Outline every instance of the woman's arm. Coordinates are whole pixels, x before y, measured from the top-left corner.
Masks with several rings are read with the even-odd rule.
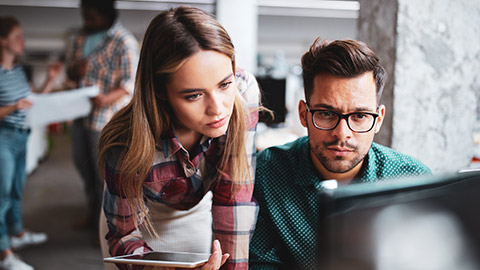
[[[224,251],[231,255],[222,269],[248,269],[249,243],[254,230],[258,211],[258,206],[256,201],[253,197],[253,187],[254,181],[236,186],[232,194],[232,179],[220,179],[214,187],[213,194],[213,203],[212,208],[214,237],[219,240]],[[240,92],[244,98],[250,111],[245,138],[245,145],[251,171],[251,175],[254,175],[256,160],[255,134],[258,119],[259,93],[258,85],[253,75],[246,73],[242,70],[238,70],[236,75],[238,84],[242,86]]]
[[[138,213],[133,213],[130,208],[127,198],[121,195],[117,184],[120,179],[118,168],[118,164],[121,164],[121,149],[112,149],[107,156],[107,161],[105,167],[105,175],[106,189],[104,195],[104,204],[103,208],[107,222],[108,228],[108,232],[106,238],[108,242],[110,254],[113,256],[117,256],[147,252],[152,250],[143,239],[142,233],[136,229],[142,226],[141,222],[135,226],[135,221],[132,215],[137,215],[139,221],[143,220],[144,216]],[[143,269],[139,265],[132,268],[128,268],[128,265],[117,265],[121,270],[132,269]]]
[[[33,104],[30,100],[26,99],[20,99],[14,104],[1,107],[0,108],[0,120],[17,110],[26,109],[30,108]]]
[[[34,89],[32,86],[33,91],[38,93],[45,94],[50,92],[51,91],[56,80],[62,71],[63,67],[63,63],[57,62],[50,65],[49,65],[45,80],[43,84],[39,89]]]
[[[222,180],[218,184],[214,191],[212,210],[213,220],[213,226],[214,238],[219,240],[222,246],[224,252],[229,253],[230,257],[221,269],[248,269],[249,242],[254,229],[258,208],[256,203],[252,196],[252,185],[244,185],[238,188],[232,200],[231,193],[231,181]]]

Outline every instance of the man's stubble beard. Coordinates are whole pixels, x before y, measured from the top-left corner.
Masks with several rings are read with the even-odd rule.
[[[311,148],[315,156],[326,170],[332,173],[344,173],[348,172],[354,168],[363,161],[368,151],[364,154],[360,154],[358,150],[358,146],[350,144],[347,142],[340,142],[338,141],[323,143],[321,147],[311,145]],[[323,152],[329,151],[327,148],[330,146],[336,146],[345,147],[353,151],[352,154],[357,155],[351,160],[347,160],[343,157],[338,157],[333,160],[326,157]]]

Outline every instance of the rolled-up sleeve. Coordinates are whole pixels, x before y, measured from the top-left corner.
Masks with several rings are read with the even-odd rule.
[[[219,183],[214,193],[212,210],[213,220],[213,229],[214,237],[220,241],[222,247],[222,251],[230,254],[230,257],[222,269],[248,269],[248,256],[250,239],[253,233],[258,209],[257,205],[252,196],[253,185],[243,185],[237,188],[232,200],[229,196],[231,189],[231,183]]]
[[[258,205],[253,196],[253,189],[254,181],[243,184],[237,184],[232,190],[232,181],[223,179],[216,184],[213,193],[213,203],[212,208],[214,237],[220,241],[222,247],[222,251],[230,254],[230,257],[221,269],[248,269],[249,244],[254,231],[258,210]],[[254,176],[256,164],[255,132],[258,120],[259,90],[258,85],[254,77],[250,74],[240,70],[236,75],[240,88],[240,93],[245,100],[250,112],[247,122],[247,130],[245,135],[246,143],[245,144],[251,171],[251,175]]]
[[[114,158],[107,158],[107,162],[105,170],[105,175],[106,187],[104,195],[104,204],[103,208],[107,222],[108,228],[108,232],[105,238],[107,239],[109,247],[109,251],[112,256],[118,256],[151,251],[151,248],[146,244],[140,231],[136,229],[132,213],[126,198],[121,196],[117,186],[119,179],[119,175],[115,169],[119,155],[112,154],[114,155],[107,155]],[[117,267],[122,270],[129,269],[142,269],[141,266],[122,265],[118,264]],[[137,227],[142,226],[141,221],[144,217],[136,213],[140,221]]]

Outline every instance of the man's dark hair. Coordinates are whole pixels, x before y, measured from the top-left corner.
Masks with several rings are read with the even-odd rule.
[[[109,19],[113,22],[117,19],[118,13],[115,7],[115,0],[81,0],[80,6],[83,8],[87,7],[88,8],[92,8],[96,10],[102,15]]]
[[[322,40],[318,37],[313,43],[310,48],[302,57],[302,63],[305,97],[308,102],[313,91],[314,77],[319,74],[324,73],[346,78],[353,78],[366,72],[373,71],[374,78],[376,83],[377,97],[377,103],[379,102],[387,77],[385,69],[379,64],[379,60],[373,51],[364,43],[360,41],[350,40]]]

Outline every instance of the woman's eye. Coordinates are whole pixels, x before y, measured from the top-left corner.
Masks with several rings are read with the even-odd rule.
[[[227,89],[229,87],[232,82],[231,81],[229,82],[225,82],[220,85],[220,89]]]
[[[192,100],[190,101],[198,99],[201,95],[202,94],[194,94],[186,96],[185,97],[186,100]]]

